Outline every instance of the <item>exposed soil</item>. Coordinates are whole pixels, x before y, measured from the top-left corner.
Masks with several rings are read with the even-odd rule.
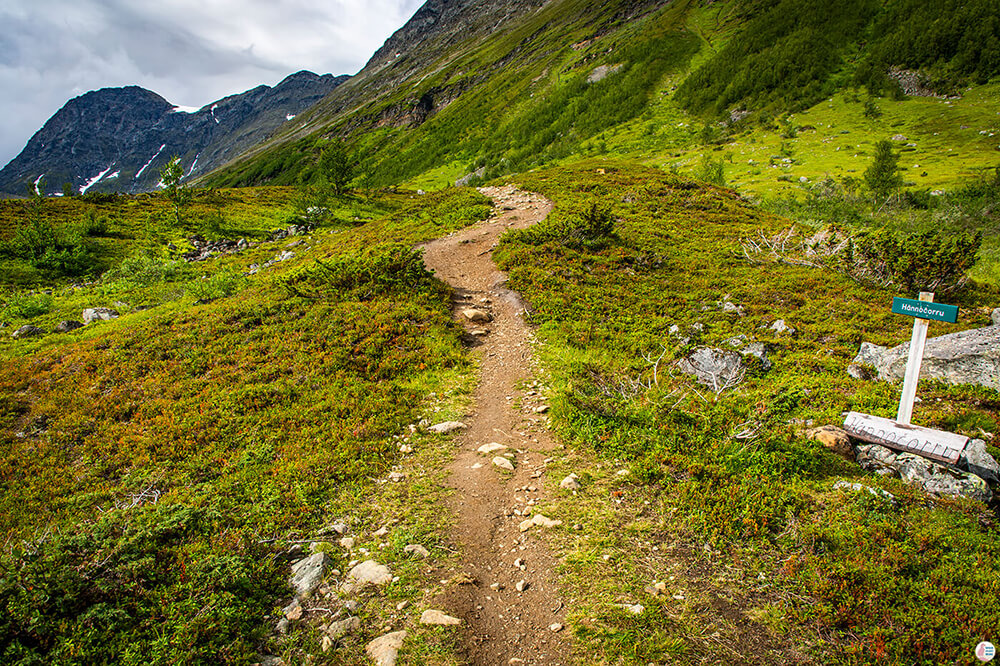
[[[546,493],[543,483],[547,457],[556,445],[547,430],[546,403],[532,376],[531,332],[523,317],[524,309],[517,295],[505,287],[505,275],[493,264],[491,251],[504,230],[525,228],[545,218],[553,204],[539,196],[507,186],[481,189],[497,205],[495,216],[470,228],[424,245],[426,265],[455,289],[454,315],[464,326],[481,371],[471,411],[464,422],[469,426],[458,438],[459,450],[450,470],[449,486],[455,490],[449,508],[455,516],[454,540],[461,552],[462,568],[442,599],[446,611],[463,619],[465,657],[469,663],[489,666],[515,664],[563,664],[569,661],[569,636],[560,626],[565,622],[563,605],[555,586],[555,559],[538,534],[548,528],[535,525],[522,532],[518,525],[533,514],[533,504],[544,504]],[[508,454],[515,465],[514,473],[495,467],[493,457]],[[475,323],[464,312],[472,308],[486,312],[493,318],[487,323]],[[476,449],[491,442],[508,448],[484,456]],[[521,592],[517,588],[522,581],[527,585]]]

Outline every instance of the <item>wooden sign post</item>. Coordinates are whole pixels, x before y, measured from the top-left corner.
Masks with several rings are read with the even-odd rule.
[[[851,411],[845,421],[845,430],[855,438],[949,463],[956,463],[964,450],[969,438],[955,434],[911,425],[911,421],[919,375],[925,348],[929,319],[957,323],[958,307],[933,302],[934,292],[921,292],[918,300],[895,298],[892,307],[894,313],[915,317],[903,387],[896,420],[892,420]]]

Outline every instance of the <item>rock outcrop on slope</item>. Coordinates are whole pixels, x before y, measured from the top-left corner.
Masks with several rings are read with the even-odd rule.
[[[174,156],[179,156],[187,177],[199,175],[225,163],[261,141],[334,90],[349,77],[301,71],[286,78],[274,87],[261,85],[243,93],[226,97],[194,111],[178,108],[154,92],[135,86],[95,90],[68,101],[29,141],[23,151],[0,171],[0,193],[23,196],[29,188],[45,183],[45,194],[60,193],[67,182],[75,192],[143,192],[157,189],[160,169]]]
[[[975,384],[1000,390],[1000,326],[990,326],[927,339],[919,377],[941,380],[953,384]],[[869,343],[863,343],[854,361],[854,365],[871,366],[876,370],[879,379],[886,381],[897,381],[904,378],[910,344],[906,343],[893,348],[883,347]]]

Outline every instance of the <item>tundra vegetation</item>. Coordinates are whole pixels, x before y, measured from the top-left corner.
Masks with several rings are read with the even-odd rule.
[[[421,435],[407,483],[377,484],[399,460],[397,437],[422,418],[460,418],[475,371],[449,313],[450,293],[424,267],[414,245],[485,218],[491,207],[474,189],[444,186],[481,169],[472,182],[502,178],[553,199],[556,209],[543,224],[504,236],[494,256],[529,305],[555,428],[566,445],[547,476],[577,473],[582,488],[538,509],[567,526],[550,534],[578,657],[594,663],[964,663],[1000,623],[1000,562],[995,509],[970,500],[932,498],[897,479],[872,476],[803,436],[808,424],[840,423],[846,410],[890,416],[898,402],[898,386],[852,378],[845,371],[863,341],[892,346],[908,339],[910,321],[889,312],[892,297],[931,287],[962,309],[960,325],[933,324],[936,335],[987,324],[1000,301],[1000,174],[998,163],[996,17],[988,0],[947,1],[949,21],[928,20],[929,2],[852,0],[834,19],[818,0],[678,2],[622,22],[618,3],[550,2],[512,30],[497,32],[367,110],[374,119],[432,93],[460,91],[418,125],[336,122],[318,133],[270,146],[184,192],[183,208],[167,193],[0,200],[0,484],[0,661],[7,663],[253,663],[260,654],[279,654],[291,663],[358,663],[388,616],[414,630],[401,656],[413,663],[457,663],[454,634],[418,627],[413,614],[440,577],[404,556],[403,545],[420,541],[449,563],[441,475],[452,449],[445,439]],[[289,598],[287,552],[299,541],[335,552],[322,528],[343,517],[368,526],[398,521],[386,542],[365,541],[400,577],[361,609],[363,629],[326,653],[316,626],[282,639],[272,632],[277,612]],[[972,436],[1000,433],[1000,395],[994,390],[921,381],[915,423]],[[679,373],[676,363],[700,346],[724,347],[739,336],[765,345],[768,363],[750,361],[738,380],[709,390]],[[60,335],[55,324],[98,306],[114,307],[122,316]],[[181,258],[202,243],[245,239],[245,247],[191,263]],[[918,71],[929,96],[905,97],[893,66]],[[841,252],[816,254],[820,237],[845,239]],[[26,323],[49,333],[16,340],[8,334]],[[844,478],[876,492],[834,489]],[[770,328],[780,318],[796,329],[792,336]]]

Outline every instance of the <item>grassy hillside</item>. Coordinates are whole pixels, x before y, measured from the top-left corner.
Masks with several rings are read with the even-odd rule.
[[[932,499],[897,480],[867,475],[801,434],[808,424],[840,423],[847,409],[892,416],[898,403],[898,387],[852,379],[845,370],[862,340],[894,345],[909,338],[910,320],[890,314],[891,292],[870,288],[831,272],[770,262],[750,263],[741,251],[740,237],[786,230],[791,222],[754,209],[725,189],[697,186],[664,173],[618,163],[596,162],[570,168],[536,172],[521,179],[522,186],[554,198],[558,208],[543,225],[505,237],[497,254],[514,287],[530,301],[543,357],[555,387],[555,426],[575,450],[555,472],[555,479],[573,471],[584,479],[584,490],[545,510],[582,529],[559,537],[566,590],[579,603],[572,611],[574,634],[587,661],[705,663],[732,660],[742,663],[968,663],[975,643],[992,634],[999,620],[996,517],[973,502]],[[923,382],[914,422],[971,435],[997,431],[1000,397],[996,391]],[[723,347],[737,334],[765,344],[772,368],[753,367],[740,384],[716,393],[677,371],[676,361],[700,345]],[[977,287],[950,296],[965,312],[960,328],[988,324],[988,308],[998,301],[996,289]],[[832,489],[839,478],[887,490],[894,500]],[[594,205],[613,222],[613,230],[585,223]],[[767,326],[781,318],[797,332],[781,336]],[[643,590],[655,581],[667,582],[666,595],[653,596]],[[726,300],[741,308],[741,314],[720,307]],[[643,604],[637,616],[621,604]],[[936,335],[959,327],[937,326]]]
[[[5,663],[251,663],[272,639],[274,609],[288,602],[286,550],[297,540],[314,538],[336,518],[386,520],[365,498],[372,476],[384,475],[399,455],[394,438],[422,416],[429,392],[462,392],[467,365],[448,311],[448,292],[428,275],[410,245],[481,219],[490,208],[477,193],[464,190],[429,197],[397,196],[360,204],[374,219],[358,228],[331,227],[292,247],[298,256],[257,274],[243,275],[249,265],[283,251],[289,240],[261,244],[247,253],[141,276],[113,274],[86,287],[53,292],[48,312],[28,319],[49,329],[51,321],[118,297],[145,307],[117,303],[123,317],[74,331],[25,340],[0,339],[0,525],[4,547],[0,555],[0,659]],[[432,506],[403,507],[383,497],[384,509],[405,522],[399,538],[423,538],[440,519]],[[283,196],[279,190],[222,193],[239,201],[261,195],[269,202],[257,209],[262,216]],[[121,199],[109,217],[130,220],[132,200]],[[394,588],[399,601],[415,593],[404,581]],[[404,562],[397,568],[406,578],[417,570]],[[128,222],[108,228],[124,236]],[[149,257],[164,269],[170,260]],[[295,643],[279,648],[296,654]]]

